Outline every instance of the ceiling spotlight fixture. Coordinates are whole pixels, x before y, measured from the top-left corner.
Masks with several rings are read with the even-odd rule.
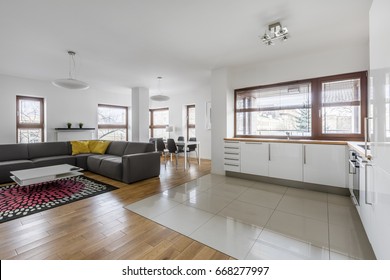
[[[75,67],[76,69],[75,57],[76,53],[73,51],[68,51],[69,57],[69,78],[65,79],[58,79],[52,82],[52,84],[58,87],[63,88],[75,90],[84,90],[89,88],[89,84],[86,83],[82,81],[75,79]]]
[[[168,101],[170,99],[169,96],[163,95],[161,91],[161,83],[162,77],[157,77],[158,81],[158,85],[159,91],[160,94],[156,95],[150,97],[151,100],[158,101]]]
[[[269,33],[265,32],[261,39],[266,46],[274,45],[274,41],[278,40],[285,41],[289,38],[289,36],[288,29],[280,24],[280,22],[275,22],[277,23],[270,24],[268,27]]]

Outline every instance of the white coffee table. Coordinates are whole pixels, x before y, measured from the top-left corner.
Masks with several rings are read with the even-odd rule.
[[[60,164],[62,165],[57,165],[45,167],[36,168],[13,171],[9,172],[12,174],[11,179],[15,181],[19,186],[24,186],[51,181],[83,175],[80,171],[84,170],[78,167],[67,164]]]

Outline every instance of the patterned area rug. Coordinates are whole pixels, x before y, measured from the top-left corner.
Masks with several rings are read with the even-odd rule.
[[[0,223],[8,221],[50,209],[90,197],[94,196],[117,189],[118,188],[83,176],[79,176],[73,178],[65,179],[26,186],[22,187],[16,184],[9,185],[0,187]]]

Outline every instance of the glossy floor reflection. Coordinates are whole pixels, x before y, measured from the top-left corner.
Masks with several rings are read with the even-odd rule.
[[[158,223],[190,237],[211,247],[238,259],[328,259],[373,259],[374,255],[354,206],[348,197],[292,188],[229,177],[209,174],[193,181],[129,205],[126,208]]]

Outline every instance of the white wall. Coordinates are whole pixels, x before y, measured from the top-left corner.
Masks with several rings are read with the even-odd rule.
[[[61,127],[66,127],[66,122],[72,122],[75,127],[77,123],[83,122],[85,127],[90,127],[97,128],[97,108],[98,104],[106,104],[127,106],[131,107],[131,91],[129,88],[129,94],[122,94],[103,92],[97,90],[92,87],[84,91],[75,91],[58,88],[52,85],[50,82],[0,75],[0,120],[0,143],[16,143],[16,95],[41,97],[45,98],[46,116],[46,137],[47,141],[55,141],[56,139],[54,128]]]
[[[223,174],[223,149],[219,147],[223,144],[223,137],[234,137],[234,121],[232,115],[234,108],[234,89],[246,87],[271,84],[311,78],[359,71],[368,70],[369,66],[369,58],[368,41],[360,45],[342,46],[334,49],[283,59],[231,68],[217,69],[212,72],[212,92],[213,114],[213,125],[218,124],[218,129],[213,129],[212,132],[213,151],[212,156],[212,172],[218,174]]]
[[[211,159],[211,130],[206,128],[206,102],[211,101],[210,88],[205,86],[205,87],[196,89],[191,92],[187,92],[170,96],[170,100],[164,102],[150,101],[150,108],[158,108],[169,107],[170,126],[174,126],[174,132],[170,132],[170,137],[175,139],[179,136],[183,136],[186,137],[186,129],[185,108],[186,105],[191,105],[195,104],[196,114],[196,136],[198,141],[200,141],[200,157],[206,159]]]

